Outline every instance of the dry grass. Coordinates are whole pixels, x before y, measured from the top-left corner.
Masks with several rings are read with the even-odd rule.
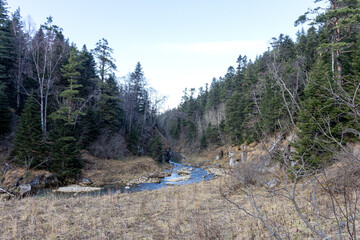
[[[0,239],[128,239],[223,239],[227,237],[233,238],[239,232],[235,223],[241,223],[240,214],[220,196],[215,182],[207,182],[200,184],[169,188],[156,191],[127,194],[117,194],[100,197],[82,197],[66,199],[35,199],[29,198],[21,200],[15,200],[0,202],[0,207],[2,216],[0,220]]]
[[[151,173],[156,172],[160,172],[171,167],[169,164],[161,164],[149,157],[141,157],[127,158],[122,160],[104,159],[97,158],[91,155],[86,151],[84,151],[81,158],[85,160],[85,165],[82,171],[82,177],[90,178],[94,186],[99,186],[113,184],[125,185],[132,180],[145,176],[147,176]],[[24,167],[12,165],[12,169],[9,169],[4,176],[0,171],[0,187],[7,189],[11,189],[16,183],[21,176],[23,178],[22,183],[29,183],[37,177],[42,176],[48,177],[53,174],[44,170],[37,170],[35,169],[27,171]],[[4,163],[0,161],[0,170]]]
[[[98,186],[110,184],[125,184],[131,181],[131,180],[146,176],[153,172],[158,172],[171,167],[167,164],[160,164],[153,159],[149,157],[145,157],[127,158],[122,160],[104,159],[97,158],[93,156],[86,152],[83,152],[82,157],[84,159],[90,160],[93,164],[86,163],[82,171],[82,175],[87,178],[90,178],[93,183],[93,185]]]
[[[221,196],[220,189],[227,190],[226,183],[230,183],[228,179],[220,178],[208,182],[174,187],[153,191],[146,191],[129,194],[116,194],[99,197],[80,196],[82,197],[63,199],[49,198],[14,200],[0,202],[1,215],[0,222],[0,239],[119,239],[270,239],[269,234],[261,222],[245,214]],[[262,211],[266,214],[266,218],[289,235],[291,239],[318,239],[305,226],[294,210],[290,202],[278,197],[259,194],[258,199]],[[234,189],[228,193],[228,197],[234,202],[252,211],[252,208],[247,198]],[[302,210],[311,212],[311,205],[306,199],[311,190],[303,188],[300,194],[305,196],[300,201]],[[325,230],[331,232],[333,225],[324,225]],[[260,188],[255,190],[255,194],[263,192]]]
[[[199,165],[203,166],[212,165],[216,164],[226,168],[229,167],[229,159],[228,154],[227,156],[229,146],[221,146],[223,147],[219,147],[209,150],[209,149],[201,151],[200,153],[188,153],[186,154],[186,158],[184,162],[186,164],[195,165]],[[223,151],[223,157],[217,160],[216,161],[216,156],[219,155],[219,151]]]
[[[0,239],[177,239],[272,239],[261,221],[246,214],[236,206],[244,207],[248,211],[254,213],[254,208],[248,197],[241,191],[243,187],[236,179],[229,177],[224,177],[207,182],[182,186],[176,186],[154,191],[146,191],[129,194],[114,194],[98,197],[81,196],[76,198],[28,198],[20,200],[0,201],[1,216],[0,221]],[[280,232],[285,239],[320,239],[303,223],[290,200],[271,193],[266,187],[250,185],[245,190],[250,192],[257,202],[264,219]],[[132,179],[149,172],[159,170],[157,163],[144,158],[121,161],[98,159],[84,155],[95,163],[88,165],[84,175],[102,183],[108,181],[113,183],[125,178]],[[317,188],[316,195],[318,210],[323,215],[319,221],[325,233],[336,239],[336,222],[331,211],[331,201],[325,191]],[[315,224],[316,220],[314,214],[312,181],[305,179],[298,184],[296,198],[301,210],[311,224]],[[200,162],[210,158],[215,159],[216,151],[211,152],[204,152],[202,156],[191,156],[187,159],[193,162]],[[332,176],[338,176],[342,171],[338,164],[328,169]],[[281,190],[286,188],[284,182],[276,187]],[[222,193],[234,203],[233,205],[223,197]],[[212,159],[209,164],[219,163]],[[339,205],[343,201],[339,197]]]

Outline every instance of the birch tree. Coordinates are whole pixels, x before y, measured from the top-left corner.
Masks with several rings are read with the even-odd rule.
[[[47,22],[43,25],[41,27],[32,40],[30,47],[30,52],[33,64],[34,65],[35,79],[38,85],[39,102],[41,110],[41,124],[43,136],[46,136],[47,130],[47,116],[49,95],[51,94],[51,90],[55,81],[55,73],[59,68],[60,64],[66,55],[67,53],[67,48],[65,43],[62,39],[62,29],[52,23],[52,17],[48,17]]]

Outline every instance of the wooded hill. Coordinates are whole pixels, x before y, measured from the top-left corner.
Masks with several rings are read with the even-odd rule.
[[[62,28],[54,24],[53,20],[50,16],[42,26],[34,32],[25,31],[25,24],[18,10],[11,14],[7,11],[7,0],[0,0],[0,137],[3,157],[12,163],[24,166],[28,169],[39,168],[49,170],[56,173],[60,179],[77,176],[81,167],[79,156],[79,149],[88,149],[96,157],[117,159],[132,155],[149,155],[155,158],[160,158],[162,146],[155,127],[159,104],[162,100],[148,85],[141,64],[137,63],[134,71],[127,76],[121,84],[115,77],[116,65],[112,55],[113,51],[106,39],[99,40],[94,49],[88,50],[85,45],[80,49],[62,34]]]
[[[172,146],[185,142],[190,149],[201,148],[233,142],[238,145],[260,140],[265,136],[280,132],[284,134],[296,131],[299,140],[294,145],[297,153],[294,157],[305,161],[309,167],[317,167],[327,162],[336,151],[343,148],[350,141],[358,141],[359,135],[360,39],[359,35],[360,5],[359,0],[324,0],[329,6],[325,9],[319,8],[310,10],[298,18],[295,24],[312,23],[311,28],[298,32],[295,42],[288,36],[281,34],[271,42],[271,47],[254,61],[248,61],[247,57],[240,55],[236,67],[229,67],[226,74],[198,91],[185,89],[180,107],[164,113],[158,120],[158,109],[162,99],[148,86],[141,64],[136,65],[134,72],[130,73],[120,85],[113,72],[117,69],[112,55],[112,49],[106,39],[99,40],[94,49],[88,50],[85,45],[80,50],[63,35],[61,27],[54,24],[51,16],[34,34],[26,31],[19,10],[11,14],[7,11],[6,0],[0,0],[0,130],[2,151],[9,161],[30,168],[43,168],[57,173],[60,177],[77,176],[81,167],[79,149],[87,149],[96,156],[104,158],[120,158],[130,155],[149,155],[157,159],[161,158],[162,146],[159,131],[163,132]]]
[[[299,140],[293,145],[296,149],[296,158],[305,160],[309,167],[316,167],[326,162],[332,154],[345,146],[348,141],[359,141],[360,65],[360,37],[359,33],[360,3],[356,0],[328,0],[326,9],[319,8],[310,10],[298,18],[294,25],[311,23],[311,27],[306,31],[299,31],[295,41],[288,36],[282,34],[272,39],[271,48],[253,61],[248,61],[247,57],[240,55],[237,60],[237,66],[229,68],[224,76],[213,80],[210,86],[201,87],[197,92],[194,88],[185,89],[180,106],[162,115],[167,135],[172,140],[174,145],[186,142],[188,147],[202,148],[231,142],[238,145],[260,140],[266,136],[280,132],[284,134],[296,131]]]

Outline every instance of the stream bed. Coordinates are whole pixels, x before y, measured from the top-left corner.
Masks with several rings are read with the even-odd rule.
[[[89,196],[101,196],[116,193],[128,193],[137,192],[145,190],[153,190],[160,189],[165,187],[195,183],[212,179],[215,176],[203,169],[195,167],[183,165],[183,164],[171,161],[169,162],[173,165],[173,169],[163,171],[172,173],[170,176],[162,178],[160,183],[142,183],[128,186],[106,185],[101,187],[101,190],[89,192],[70,193],[58,192],[53,192],[52,189],[45,189],[38,192],[35,197],[52,197],[50,196],[59,197],[72,197],[88,195]]]

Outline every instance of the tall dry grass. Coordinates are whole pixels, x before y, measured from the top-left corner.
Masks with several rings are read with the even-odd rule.
[[[107,196],[97,197],[82,196],[75,198],[30,198],[0,202],[1,215],[0,222],[0,239],[153,239],[271,239],[270,235],[261,222],[245,214],[221,196],[220,191],[226,189],[229,198],[236,203],[246,207],[251,211],[251,205],[246,197],[234,189],[229,192],[223,177],[208,182],[167,188],[153,191],[147,191],[129,194],[112,194]],[[279,228],[284,229],[290,239],[316,239],[312,232],[305,226],[293,209],[290,203],[274,196],[264,196],[260,199],[262,209],[268,219]],[[311,210],[311,204],[303,200],[301,208]],[[325,226],[329,231],[331,231],[331,226]],[[305,188],[303,194],[307,194]]]

